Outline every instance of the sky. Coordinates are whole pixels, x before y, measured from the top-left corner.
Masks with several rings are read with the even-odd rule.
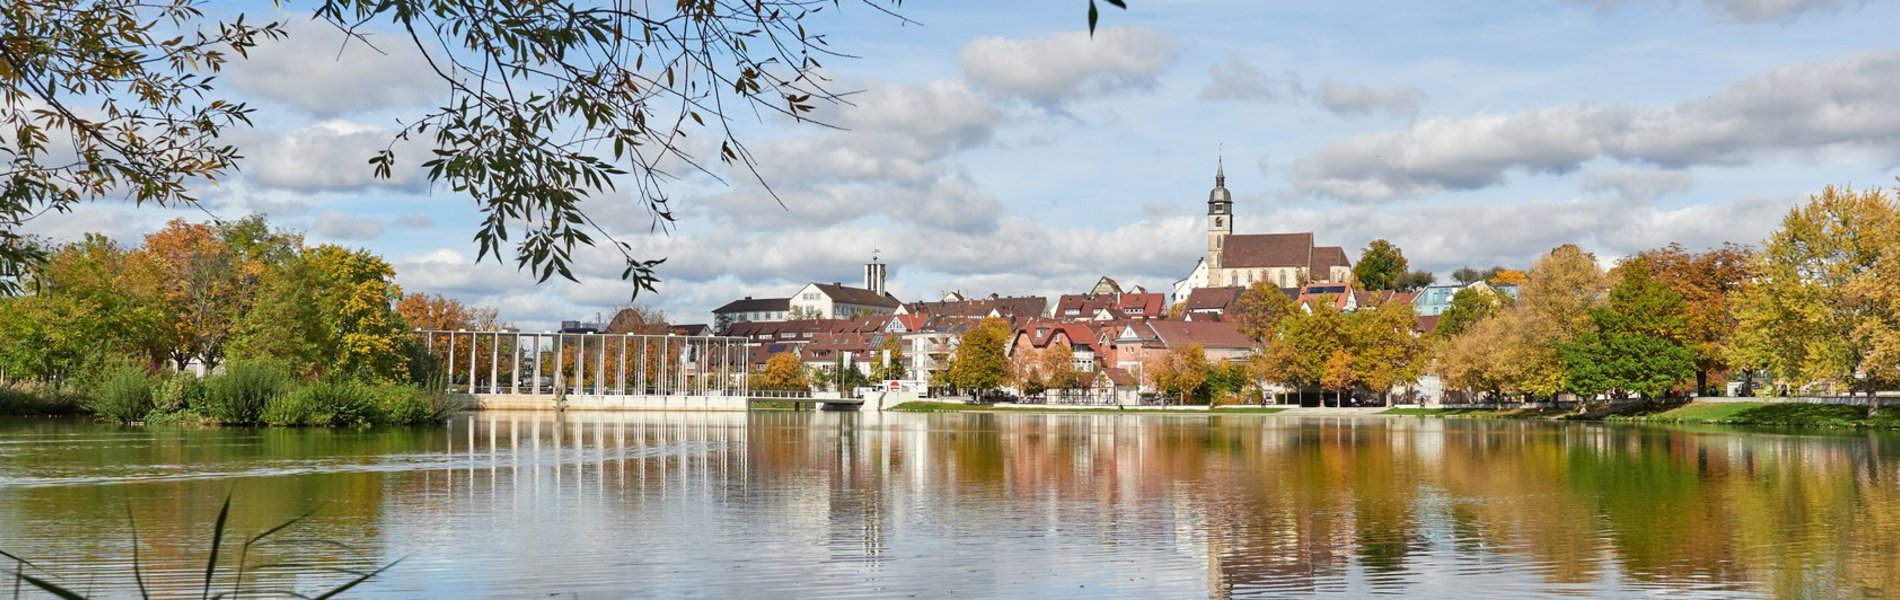
[[[657,291],[637,298],[679,323],[710,322],[710,310],[739,297],[789,296],[806,282],[859,282],[874,249],[890,269],[890,290],[903,300],[935,300],[953,289],[967,295],[1080,293],[1102,276],[1164,292],[1205,254],[1205,202],[1219,160],[1234,196],[1236,233],[1313,231],[1318,244],[1344,246],[1352,257],[1380,237],[1398,245],[1413,265],[1447,278],[1459,266],[1524,266],[1556,245],[1575,242],[1605,261],[1674,242],[1692,249],[1763,240],[1791,207],[1826,185],[1893,186],[1900,166],[1900,48],[1892,40],[1900,3],[1877,0],[1591,0],[1295,2],[1131,0],[1127,11],[1104,8],[1100,31],[1087,35],[1084,0],[1021,2],[910,0],[898,7],[904,21],[851,2],[806,24],[855,57],[825,64],[837,87],[856,91],[849,106],[822,106],[818,114],[840,130],[749,115],[737,126],[782,204],[742,173],[691,174],[668,185],[678,222],[658,233],[646,208],[624,196],[595,198],[582,206],[643,258],[666,257]],[[140,207],[106,199],[32,222],[29,231],[64,241],[97,231],[131,244],[171,219],[264,213],[274,225],[304,231],[309,241],[366,248],[388,258],[404,291],[437,293],[500,310],[503,320],[530,329],[607,314],[630,303],[619,254],[607,249],[579,252],[573,281],[542,282],[508,264],[475,261],[478,212],[471,199],[427,182],[410,161],[387,180],[374,178],[366,161],[403,122],[439,102],[445,91],[420,56],[393,42],[374,52],[308,20],[304,3],[248,16],[287,20],[292,35],[227,68],[221,84],[258,109],[254,127],[226,132],[247,158],[240,174],[194,187],[205,210]]]

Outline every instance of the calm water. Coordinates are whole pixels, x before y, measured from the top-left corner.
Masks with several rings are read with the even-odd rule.
[[[755,413],[751,414],[478,414],[437,429],[346,431],[132,429],[69,421],[0,421],[0,548],[43,563],[73,588],[119,596],[132,592],[130,518],[136,521],[149,585],[195,598],[219,501],[234,489],[233,531],[247,536],[314,508],[315,516],[281,534],[281,544],[251,549],[246,588],[313,591],[346,578],[336,572],[405,560],[361,589],[361,595],[384,597],[1015,597],[1479,596],[1878,597],[1900,594],[1900,437],[1884,434],[1801,435],[1467,420],[1072,415]]]

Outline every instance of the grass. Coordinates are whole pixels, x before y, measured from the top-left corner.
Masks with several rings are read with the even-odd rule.
[[[1619,422],[1686,423],[1780,427],[1817,428],[1859,428],[1900,429],[1900,410],[1886,406],[1877,417],[1868,419],[1865,405],[1848,405],[1789,403],[1751,403],[1694,403],[1646,412],[1609,416],[1605,420]]]
[[[82,411],[81,396],[69,390],[56,390],[46,384],[12,382],[14,383],[0,383],[0,415],[37,416],[74,414]]]
[[[292,540],[272,537],[293,528],[313,513],[306,513],[246,538],[238,548],[236,560],[220,560],[220,553],[229,553],[227,538],[230,532],[227,526],[231,511],[231,495],[228,491],[213,527],[209,555],[203,572],[201,598],[251,596],[288,596],[304,598],[334,598],[366,582],[402,562],[401,558],[371,570],[340,568],[327,569],[352,576],[348,581],[313,595],[304,595],[285,590],[260,590],[245,588],[246,573],[293,565],[289,563],[252,565],[249,561],[254,550],[281,547],[283,553],[293,556],[315,553],[317,549],[326,549],[343,545],[325,540]],[[85,600],[91,596],[70,589],[74,582],[65,579],[38,564],[6,551],[0,551],[0,557],[14,563],[11,575],[15,582],[15,596],[19,596],[19,585],[24,584],[65,600]],[[132,522],[131,566],[140,599],[154,597],[146,585],[143,560],[136,522]],[[213,587],[221,588],[229,581],[229,591],[220,591]],[[127,505],[127,519],[131,522],[131,506]]]
[[[85,408],[104,420],[125,424],[142,422],[153,409],[153,386],[150,378],[141,367],[123,366],[112,370],[103,379],[85,403]]]
[[[1287,410],[1283,407],[1236,406],[1217,407],[1204,411],[1174,411],[1143,408],[1127,408],[1112,406],[1103,406],[1083,408],[1061,408],[1034,406],[1006,406],[978,405],[925,401],[913,401],[896,405],[886,410],[893,412],[935,413],[940,412],[1001,412],[1057,414],[1272,414]]]

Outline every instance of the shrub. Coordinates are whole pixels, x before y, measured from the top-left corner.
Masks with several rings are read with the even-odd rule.
[[[153,389],[153,411],[157,413],[174,413],[203,404],[204,384],[195,374],[187,372],[175,372],[162,377]]]
[[[452,401],[440,386],[420,387],[411,383],[408,385],[389,385],[378,390],[378,401],[381,409],[383,425],[410,425],[438,423],[449,414],[461,408],[458,403]]]
[[[49,415],[70,414],[78,411],[80,407],[80,396],[69,392],[57,390],[43,383],[14,382],[16,383],[0,384],[0,414],[13,415]]]
[[[262,415],[263,422],[272,425],[341,426],[367,426],[379,416],[378,403],[372,388],[360,382],[346,380],[342,381],[318,381],[307,384],[271,399]]]
[[[153,409],[153,387],[150,376],[141,368],[130,366],[113,367],[99,380],[85,404],[86,408],[100,418],[121,423],[133,423],[143,421]]]
[[[281,367],[263,363],[233,362],[226,365],[224,373],[207,378],[204,382],[202,404],[198,409],[205,416],[216,422],[224,424],[258,424],[270,400],[285,393],[290,381],[290,373]]]

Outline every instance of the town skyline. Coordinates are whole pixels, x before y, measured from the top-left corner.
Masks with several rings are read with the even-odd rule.
[[[906,301],[935,300],[943,293],[1055,296],[1085,287],[1101,276],[1160,291],[1187,274],[1204,250],[1204,204],[1217,161],[1225,158],[1239,234],[1308,231],[1354,258],[1372,239],[1387,238],[1442,280],[1456,267],[1523,266],[1558,244],[1576,242],[1606,263],[1640,249],[1678,241],[1691,248],[1760,241],[1787,210],[1824,183],[1891,186],[1900,117],[1856,111],[1894,100],[1878,83],[1900,68],[1900,55],[1869,40],[1896,10],[1892,3],[1789,3],[1772,6],[1713,2],[1540,3],[1521,7],[1367,5],[1325,14],[1217,3],[1111,11],[1090,40],[1073,5],[981,9],[906,3],[912,27],[864,10],[845,10],[832,44],[864,57],[830,63],[841,85],[864,90],[853,109],[822,109],[850,133],[768,122],[741,124],[761,152],[762,173],[786,202],[783,211],[744,177],[687,176],[674,190],[680,222],[671,236],[647,235],[647,213],[592,204],[638,251],[666,257],[659,294],[639,299],[685,322],[705,321],[711,309],[738,297],[789,294],[807,282],[853,282],[875,246],[890,267],[891,293]],[[257,129],[234,134],[248,157],[244,173],[222,187],[201,189],[211,212],[227,220],[257,211],[322,241],[364,247],[390,258],[406,291],[443,293],[498,310],[527,329],[604,312],[627,302],[628,288],[605,250],[579,254],[580,285],[555,280],[539,286],[511,265],[474,264],[473,212],[462,198],[422,186],[413,169],[388,182],[373,181],[363,163],[396,108],[430,101],[401,75],[415,60],[346,51],[343,66],[321,61],[286,78],[289,62],[336,49],[320,27],[298,26],[284,48],[230,68],[234,89],[260,106]],[[92,229],[133,241],[175,217],[205,220],[205,213],[93,203],[30,228],[64,242]],[[362,78],[361,61],[382,66]]]

